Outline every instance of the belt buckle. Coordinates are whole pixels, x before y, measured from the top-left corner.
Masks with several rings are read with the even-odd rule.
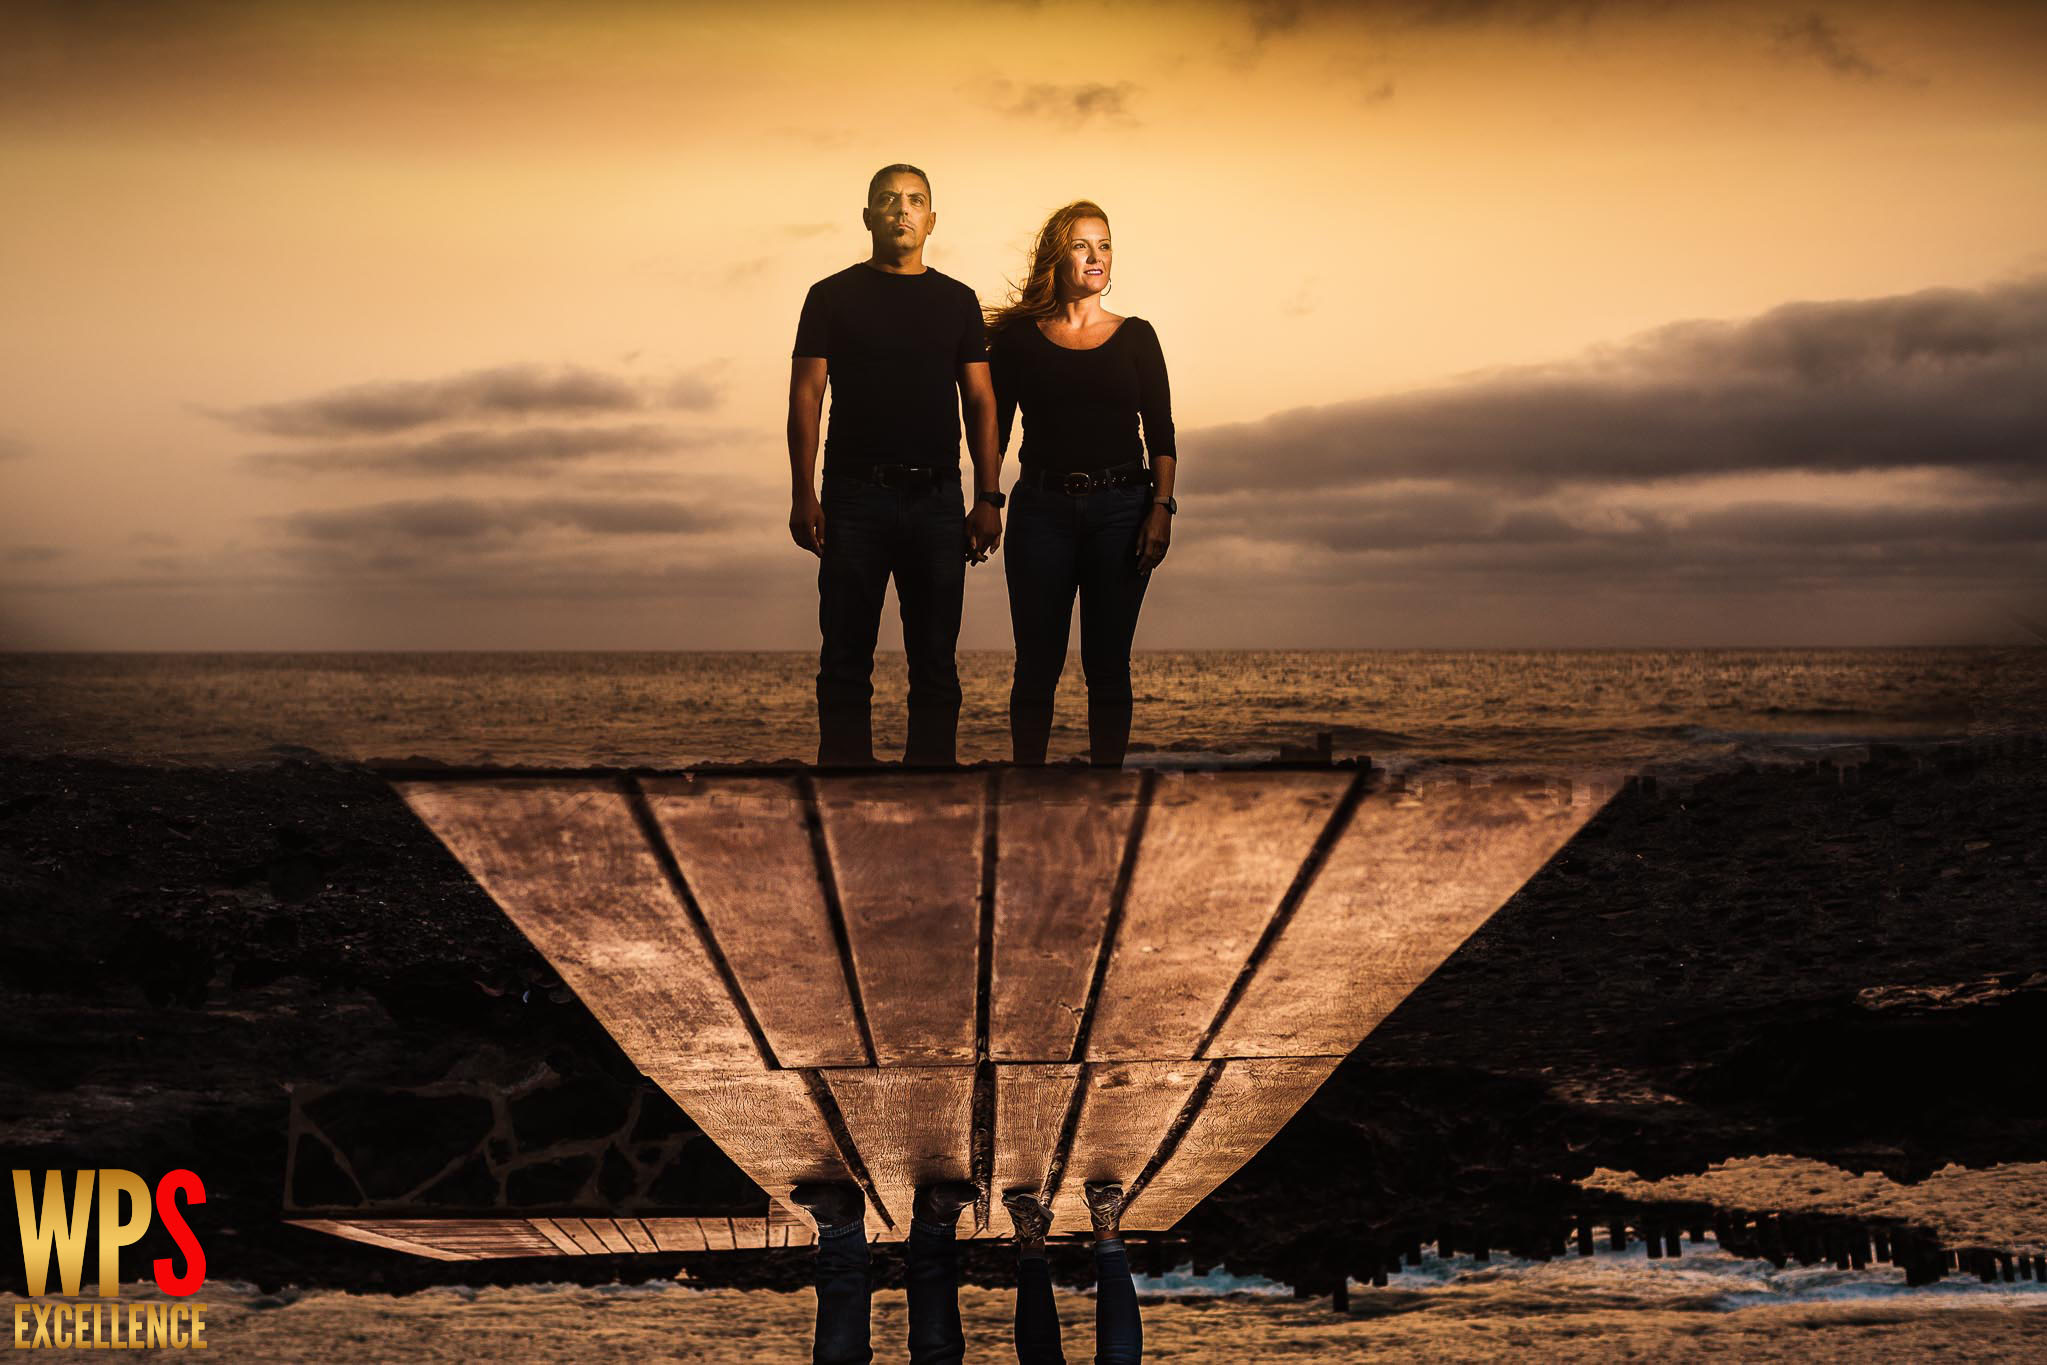
[[[1093,491],[1096,481],[1094,476],[1086,472],[1071,472],[1064,475],[1061,482],[1061,491],[1068,496],[1080,496]]]
[[[876,486],[886,490],[898,487],[898,479],[903,470],[901,465],[875,465],[871,472]]]

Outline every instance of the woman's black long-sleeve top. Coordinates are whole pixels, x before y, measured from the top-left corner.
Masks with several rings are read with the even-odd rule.
[[[1048,340],[1030,318],[1018,319],[994,335],[990,355],[1002,450],[1007,451],[1017,407],[1023,410],[1025,431],[1019,461],[1025,469],[1054,473],[1097,471],[1142,460],[1148,448],[1151,459],[1177,457],[1166,367],[1155,330],[1143,318],[1128,317],[1102,345],[1078,351]]]

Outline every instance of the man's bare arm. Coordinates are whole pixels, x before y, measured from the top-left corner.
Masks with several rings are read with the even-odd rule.
[[[1002,532],[1000,513],[993,505],[979,500],[979,492],[999,491],[1001,454],[997,436],[996,402],[987,361],[960,365],[958,379],[967,444],[974,471],[975,501],[968,514],[970,559],[978,564],[998,547]]]
[[[816,490],[816,464],[822,406],[827,383],[827,360],[822,357],[796,357],[792,362],[787,425],[787,440],[792,480],[792,496],[789,529],[796,545],[821,556],[824,542],[824,518]]]

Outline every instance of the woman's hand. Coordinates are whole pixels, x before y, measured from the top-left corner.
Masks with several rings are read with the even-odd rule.
[[[1164,505],[1154,502],[1138,538],[1137,565],[1139,573],[1148,573],[1158,565],[1167,554],[1171,536],[1172,515]]]

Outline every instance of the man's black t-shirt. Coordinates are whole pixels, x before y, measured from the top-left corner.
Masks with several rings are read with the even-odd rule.
[[[987,360],[981,309],[971,288],[929,267],[915,275],[897,275],[858,263],[811,286],[801,312],[793,355],[827,360],[831,402],[825,445],[826,470],[888,464],[957,468],[959,461],[958,366]]]
[[[1001,449],[1007,450],[1016,410],[1021,406],[1026,430],[1018,461],[1024,469],[1048,473],[1096,471],[1150,458],[1177,457],[1167,372],[1157,333],[1142,317],[1127,317],[1102,345],[1086,349],[1065,348],[1049,340],[1029,317],[1017,319],[996,334],[990,354]]]

